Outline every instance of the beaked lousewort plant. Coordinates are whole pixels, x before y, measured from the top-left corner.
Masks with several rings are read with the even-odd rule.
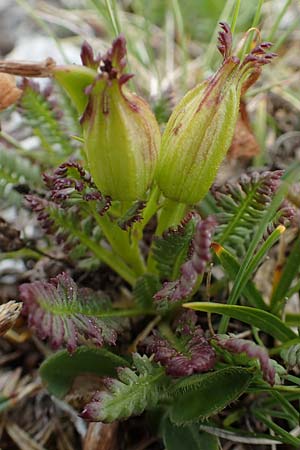
[[[294,403],[299,397],[299,335],[290,325],[297,317],[285,316],[285,303],[295,290],[292,284],[299,274],[299,237],[284,267],[277,270],[270,301],[257,287],[253,278],[259,266],[293,220],[294,210],[285,200],[290,185],[299,179],[299,166],[293,166],[287,172],[266,170],[244,174],[238,179],[223,186],[212,185],[232,140],[238,117],[241,97],[258,78],[264,65],[271,62],[275,55],[269,51],[271,43],[253,44],[249,53],[239,58],[232,53],[232,36],[228,24],[221,23],[218,49],[224,59],[216,73],[188,92],[175,108],[165,127],[158,123],[147,102],[130,90],[131,74],[126,73],[126,42],[123,36],[117,37],[106,54],[96,56],[88,43],[83,43],[81,53],[82,65],[57,65],[51,58],[42,63],[0,61],[2,90],[1,109],[16,101],[27,126],[32,128],[50,158],[38,156],[39,167],[44,167],[43,183],[30,185],[30,174],[23,180],[30,186],[24,202],[34,212],[47,239],[48,253],[56,247],[66,264],[66,271],[49,280],[38,280],[20,285],[20,296],[30,328],[55,349],[66,347],[47,358],[40,368],[41,376],[50,393],[63,398],[72,387],[76,376],[92,373],[99,377],[99,391],[82,406],[81,416],[90,421],[112,422],[155,410],[160,424],[157,430],[169,450],[177,449],[174,443],[198,438],[205,448],[217,449],[219,437],[239,439],[244,416],[252,428],[243,437],[253,443],[284,443],[300,449],[297,431],[299,415]],[[115,286],[126,285],[127,299],[118,301],[119,289],[112,295],[77,284],[71,276],[81,271],[100,275],[105,266],[109,267]],[[50,90],[43,91],[30,81],[29,77],[50,77],[60,89],[58,96],[67,105],[62,112],[78,118],[77,131],[68,132],[57,102],[50,101]],[[17,88],[12,75],[27,76]],[[259,421],[260,435],[254,432]]]

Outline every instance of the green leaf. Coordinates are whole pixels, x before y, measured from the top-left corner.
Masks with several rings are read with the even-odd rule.
[[[298,313],[287,313],[285,317],[285,323],[288,325],[286,326],[295,327],[300,327],[300,314]]]
[[[284,266],[278,283],[273,293],[271,300],[271,311],[275,313],[279,312],[284,305],[284,301],[288,290],[293,280],[299,272],[300,264],[300,233],[299,236],[295,242],[291,251]]]
[[[163,368],[153,363],[146,355],[142,356],[136,353],[133,356],[133,363],[136,370],[126,367],[118,368],[118,379],[111,378],[106,381],[107,391],[103,391],[96,393],[95,397],[86,405],[81,417],[91,421],[99,421],[109,423],[116,420],[125,419],[133,415],[139,415],[146,409],[150,409],[156,406],[166,393],[166,383],[167,379]]]
[[[37,158],[44,158],[44,162],[50,163],[56,165],[64,161],[65,158],[73,153],[75,148],[72,146],[72,142],[68,137],[61,120],[57,116],[57,109],[53,102],[49,101],[49,94],[40,92],[39,87],[26,80],[23,87],[23,93],[20,101],[23,114],[26,122],[32,129],[32,133],[38,137],[45,152],[40,152]]]
[[[227,304],[232,305],[236,303],[244,288],[251,277],[268,251],[279,238],[281,234],[285,231],[285,227],[283,225],[279,225],[266,240],[257,251],[248,265],[241,278],[240,283],[240,289],[238,295],[234,296],[230,295]],[[228,317],[222,317],[218,332],[221,334],[226,333],[229,321]]]
[[[243,174],[238,180],[233,183],[227,183],[220,188],[215,190],[217,204],[222,212],[218,217],[220,222],[216,241],[240,255],[244,253],[255,232],[258,223],[264,215],[267,208],[271,201],[275,191],[278,186],[281,173],[280,171],[267,171],[259,174],[256,171],[249,175]]]
[[[187,303],[182,306],[196,310],[225,315],[241,321],[256,327],[283,342],[288,341],[286,340],[297,338],[297,335],[289,328],[276,316],[266,311],[250,307],[233,305],[228,305],[206,302],[195,302],[193,303]]]
[[[240,264],[233,254],[217,243],[213,243],[212,246],[219,260],[226,272],[229,276],[231,280],[234,280],[240,268]],[[267,305],[265,303],[260,293],[253,282],[249,280],[243,289],[242,293],[252,306],[262,309],[267,309]]]
[[[199,426],[191,424],[187,425],[183,427],[179,427],[174,424],[170,421],[168,417],[165,417],[162,426],[163,441],[166,448],[166,450],[182,450],[183,448],[195,450],[219,450],[219,445],[218,438],[207,433],[199,431]]]
[[[161,283],[158,278],[158,276],[151,274],[147,273],[140,277],[139,277],[134,288],[133,293],[135,301],[140,308],[149,310],[153,308],[153,295],[161,289]]]
[[[129,365],[124,359],[104,349],[89,348],[81,346],[71,355],[65,350],[60,351],[49,357],[44,361],[40,367],[40,373],[43,383],[46,384],[49,392],[57,397],[61,398],[65,396],[71,387],[74,379],[76,376],[88,373],[94,374],[100,376],[115,376],[117,367]]]
[[[257,255],[254,258],[255,251],[265,232],[269,224],[289,191],[291,184],[300,179],[300,163],[298,162],[289,167],[282,178],[280,187],[278,189],[270,205],[258,223],[256,232],[251,241],[244,259],[241,264],[228,300],[228,304],[235,304],[244,287],[251,276],[251,271],[249,274],[249,267],[253,265],[253,261]]]
[[[228,367],[214,372],[198,375],[188,377],[177,382],[174,387],[175,394],[175,398],[170,410],[170,419],[177,425],[185,424],[194,421],[203,420],[217,413],[234,401],[246,390],[253,376],[249,369],[237,367]]]
[[[161,279],[174,280],[178,277],[181,265],[183,264],[186,258],[191,240],[192,239],[195,227],[195,220],[191,219],[187,224],[177,230],[170,230],[165,233],[163,237],[158,237],[154,243],[153,250],[153,256]]]

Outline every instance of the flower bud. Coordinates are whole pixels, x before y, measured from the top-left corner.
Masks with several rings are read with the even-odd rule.
[[[143,199],[154,177],[160,141],[160,131],[154,115],[151,111],[149,105],[140,97],[128,90],[124,84],[133,76],[123,73],[125,65],[126,46],[124,37],[118,37],[113,43],[112,47],[104,56],[97,60],[94,59],[91,48],[85,44],[81,54],[83,62],[90,68],[98,67],[98,73],[92,84],[86,88],[85,92],[88,96],[88,102],[81,121],[83,127],[86,153],[90,171],[94,181],[103,194],[111,196],[113,200],[128,201]]]
[[[232,36],[228,25],[221,23],[222,30],[219,34],[219,50],[223,56],[223,62],[220,68],[212,77],[188,92],[174,110],[168,122],[163,136],[157,172],[158,185],[166,197],[187,204],[194,204],[203,198],[212,184],[220,165],[230,146],[233,136],[238,116],[241,95],[259,77],[261,65],[268,63],[275,55],[271,53],[266,54],[266,50],[270,47],[271,43],[262,43],[256,47],[241,61],[236,57],[231,55]]]

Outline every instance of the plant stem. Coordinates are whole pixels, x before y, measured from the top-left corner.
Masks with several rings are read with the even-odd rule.
[[[273,25],[269,34],[267,38],[267,41],[273,41],[275,35],[277,31],[282,19],[286,12],[288,8],[291,3],[291,0],[287,0],[280,12],[276,20]]]
[[[90,248],[95,255],[102,261],[110,267],[132,286],[134,286],[136,282],[136,274],[117,256],[111,252],[107,250],[90,239],[83,233],[78,230],[74,230],[74,233],[80,240],[83,243],[89,248]]]
[[[165,199],[165,200],[158,218],[158,222],[157,227],[155,232],[155,236],[161,236],[165,230],[173,226],[178,225],[184,216],[187,209],[187,205],[175,201],[170,199]],[[155,261],[153,255],[153,245],[156,239],[153,239],[151,247],[149,253],[147,264],[147,268],[150,273],[156,273],[156,267]]]
[[[131,245],[129,241],[129,236],[128,232],[121,230],[118,226],[111,222],[107,215],[101,216],[92,207],[90,210],[103,233],[105,237],[111,246],[114,252],[123,260],[130,265],[138,277],[145,272],[145,264],[139,249],[138,246]]]
[[[234,34],[234,33],[239,12],[241,0],[236,0],[235,9],[234,8],[233,18],[231,24],[231,30],[233,36]]]
[[[184,216],[187,209],[187,204],[179,203],[173,200],[169,199],[165,199],[165,200],[158,218],[158,223],[157,228],[155,234],[157,236],[161,236],[165,230],[173,226],[177,226],[180,222]]]

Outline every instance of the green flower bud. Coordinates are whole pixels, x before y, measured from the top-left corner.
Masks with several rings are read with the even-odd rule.
[[[212,77],[188,92],[174,110],[163,134],[157,173],[157,182],[165,197],[187,204],[193,204],[201,200],[206,194],[215,178],[220,165],[230,146],[233,136],[238,116],[241,95],[259,76],[261,65],[268,63],[275,55],[271,53],[266,54],[266,50],[270,47],[271,43],[262,43],[256,47],[241,61],[236,57],[231,55],[232,38],[229,26],[221,22],[222,30],[219,34],[219,49],[224,58],[221,67]]]
[[[113,200],[130,201],[144,198],[146,192],[153,180],[160,142],[160,131],[154,115],[146,101],[128,90],[124,84],[133,76],[123,73],[125,65],[126,46],[124,37],[118,37],[113,43],[112,48],[102,57],[95,60],[91,48],[85,43],[81,55],[84,64],[93,69],[97,68],[98,73],[92,83],[84,90],[89,99],[81,120],[84,134],[84,145],[90,170],[94,181],[103,194],[111,196]]]

